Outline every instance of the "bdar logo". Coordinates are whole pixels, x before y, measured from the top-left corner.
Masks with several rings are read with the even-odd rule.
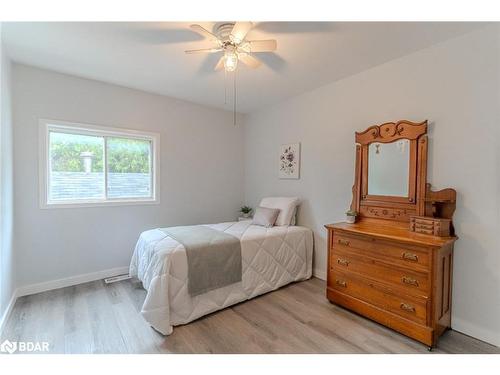
[[[26,341],[12,342],[6,339],[0,346],[0,352],[12,354],[16,352],[49,352],[49,342],[36,342]]]
[[[10,342],[9,340],[5,340],[1,345],[0,343],[0,351],[6,353],[13,354],[17,349],[17,342]]]

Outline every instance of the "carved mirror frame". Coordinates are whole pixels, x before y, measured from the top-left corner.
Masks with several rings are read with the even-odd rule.
[[[369,127],[364,132],[355,132],[356,148],[355,180],[353,187],[353,199],[351,205],[351,210],[357,211],[360,218],[373,218],[391,220],[401,222],[408,222],[411,215],[424,215],[425,205],[427,170],[427,120],[420,123],[416,123],[405,120],[390,122]],[[410,144],[409,155],[409,193],[407,197],[368,195],[368,148],[371,143],[390,143],[401,139],[408,139]]]

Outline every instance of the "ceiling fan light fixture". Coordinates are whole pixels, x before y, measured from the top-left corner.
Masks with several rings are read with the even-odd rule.
[[[277,48],[277,44],[276,40],[246,40],[248,32],[253,28],[253,22],[228,22],[220,24],[216,27],[215,33],[211,32],[199,25],[191,25],[190,28],[195,32],[209,40],[216,43],[215,47],[192,50],[184,51],[189,54],[200,53],[208,53],[223,52],[216,65],[214,70],[218,71],[224,68],[224,72],[235,72],[240,61],[245,65],[251,68],[257,68],[262,65],[261,61],[252,54],[255,52],[274,52]],[[233,121],[236,126],[236,73],[233,76],[233,91],[234,95],[233,106]],[[227,93],[225,85],[225,98]]]
[[[226,52],[224,56],[224,67],[227,72],[232,72],[236,70],[238,63],[238,57],[236,53],[234,52]]]

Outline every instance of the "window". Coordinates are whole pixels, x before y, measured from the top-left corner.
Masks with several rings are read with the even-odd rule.
[[[80,124],[64,123],[58,121],[40,120],[40,195],[42,208],[54,207],[120,204],[154,203],[158,201],[158,158],[159,138],[158,134]]]

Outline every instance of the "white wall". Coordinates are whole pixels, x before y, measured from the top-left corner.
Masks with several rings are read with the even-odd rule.
[[[452,325],[455,329],[500,346],[500,253],[498,236],[500,225],[498,161],[499,145],[499,105],[500,101],[499,28],[492,26],[434,46],[304,94],[245,118],[245,189],[246,203],[255,206],[261,197],[272,195],[296,195],[303,199],[297,223],[313,228],[315,236],[315,273],[324,278],[326,271],[326,232],[322,225],[342,220],[351,200],[354,166],[354,131],[387,121],[403,119],[418,121],[430,119],[429,181],[435,189],[454,187],[458,193],[458,199],[455,224],[459,239],[456,244],[454,272]],[[278,180],[277,157],[280,144],[301,142],[302,164],[300,180]]]
[[[233,125],[231,113],[200,106],[183,101],[103,83],[60,74],[26,66],[14,64],[13,71],[15,238],[17,282],[20,287],[32,284],[119,267],[128,266],[136,240],[141,231],[157,227],[234,220],[243,199],[243,156],[242,127]],[[160,194],[161,204],[67,209],[40,209],[38,203],[38,118],[54,119],[159,132],[161,136],[161,180]]]
[[[6,312],[13,295],[15,287],[14,280],[13,249],[12,245],[13,231],[13,208],[12,147],[12,126],[11,103],[11,63],[7,56],[3,50],[3,43],[1,43],[1,23],[0,26],[0,80],[1,84],[0,95],[0,106],[1,110],[0,123],[0,328],[2,324],[2,318]]]

